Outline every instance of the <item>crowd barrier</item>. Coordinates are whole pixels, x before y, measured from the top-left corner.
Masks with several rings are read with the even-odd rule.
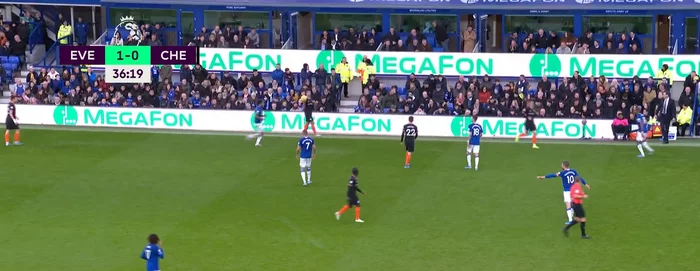
[[[342,51],[246,49],[200,48],[200,62],[205,69],[212,71],[249,72],[255,69],[265,73],[275,71],[276,63],[295,72],[301,71],[302,64],[307,63],[313,72],[321,63],[329,71],[346,56],[350,66],[354,70],[365,55],[372,60],[378,75],[404,75],[413,74],[426,76],[432,74],[450,76],[482,76],[486,74],[497,77],[510,77],[520,75],[528,77],[571,77],[576,70],[584,77],[604,75],[608,78],[630,78],[637,75],[641,78],[656,77],[658,72],[664,64],[668,64],[674,81],[681,82],[693,71],[700,71],[700,59],[692,55],[583,55],[480,53],[467,54],[457,53],[436,53],[353,51]],[[93,66],[99,68],[104,66]]]
[[[163,129],[189,131],[253,132],[254,122],[253,111],[219,110],[194,110],[139,108],[32,105],[16,105],[20,124],[89,127],[103,127],[149,129]],[[314,113],[317,129],[321,134],[338,135],[400,136],[409,115]],[[612,120],[590,120],[584,125],[580,119],[537,119],[537,138],[548,139],[579,139],[583,137],[597,139],[613,139],[611,128]],[[471,117],[457,116],[432,116],[416,115],[414,123],[418,126],[420,135],[434,137],[468,137],[467,128],[471,122]],[[300,133],[305,121],[303,112],[268,111],[263,124],[264,131],[275,133]],[[524,130],[522,118],[479,117],[478,121],[484,128],[484,138],[513,138]],[[2,104],[0,110],[6,110],[7,105]]]

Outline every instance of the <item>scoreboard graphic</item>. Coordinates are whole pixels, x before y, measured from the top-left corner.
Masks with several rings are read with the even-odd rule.
[[[194,65],[199,63],[199,47],[193,46],[61,46],[59,49],[59,64],[76,66],[85,65],[105,65],[105,81],[109,83],[151,83],[151,67],[162,65]]]

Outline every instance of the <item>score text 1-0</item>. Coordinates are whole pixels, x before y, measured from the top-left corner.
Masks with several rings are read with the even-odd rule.
[[[59,56],[58,60],[60,65],[107,65],[109,66],[118,65],[193,65],[199,63],[199,48],[195,46],[95,46],[61,46],[59,49]]]
[[[105,79],[106,83],[151,83],[151,70],[150,66],[140,65],[109,65],[105,67]]]

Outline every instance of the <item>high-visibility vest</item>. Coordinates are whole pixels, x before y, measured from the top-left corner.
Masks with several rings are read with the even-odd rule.
[[[362,79],[364,78],[364,74],[366,67],[366,63],[362,62],[360,62],[357,67],[356,71],[359,78],[360,77]]]
[[[664,78],[666,78],[667,79],[669,83],[673,83],[673,74],[670,70],[662,71],[664,70],[660,70],[657,72],[655,77],[659,79]]]
[[[335,68],[336,72],[340,74],[341,82],[344,83],[348,83],[352,80],[353,76],[353,74],[348,64],[338,63]]]
[[[365,66],[362,79],[363,84],[367,84],[368,80],[370,76],[376,74],[376,70],[374,66],[369,65],[365,65]]]
[[[58,39],[60,39],[60,44],[68,44],[68,40],[67,38],[63,39],[62,38],[70,36],[72,31],[72,27],[69,25],[61,25],[58,32]]]

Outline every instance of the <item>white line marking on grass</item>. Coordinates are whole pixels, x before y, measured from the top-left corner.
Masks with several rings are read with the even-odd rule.
[[[156,129],[147,129],[125,128],[57,126],[24,125],[22,129],[37,130],[49,130],[66,131],[89,132],[106,132],[125,133],[150,134],[199,135],[246,137],[249,133],[243,132],[198,131],[196,131]],[[544,143],[545,146],[550,144],[557,145],[597,145],[620,146],[635,146],[634,141],[591,140],[545,139],[538,139],[538,143]],[[352,135],[323,135],[322,138],[345,139],[382,140],[397,140],[397,136],[374,136]],[[673,142],[666,146],[673,147],[687,147],[700,148],[700,138],[685,138]],[[428,141],[461,142],[467,143],[467,137],[421,137],[417,140]],[[503,138],[483,138],[484,143],[503,143],[514,144],[513,139]],[[265,136],[274,137],[293,138],[297,138],[301,136],[301,130],[299,134],[289,133],[266,133]],[[648,142],[655,146],[662,146],[661,142],[657,139],[653,139]],[[526,137],[519,145],[520,144],[530,144]]]

